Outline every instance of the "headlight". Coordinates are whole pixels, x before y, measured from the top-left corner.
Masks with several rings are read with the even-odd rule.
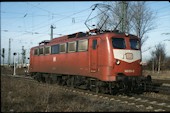
[[[142,62],[141,60],[140,65],[145,66],[148,64],[146,62]]]
[[[116,59],[116,64],[119,65],[120,64],[120,60]]]
[[[130,35],[127,33],[125,33],[125,36],[128,37]]]

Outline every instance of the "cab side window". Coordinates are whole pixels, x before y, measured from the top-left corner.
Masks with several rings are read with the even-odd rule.
[[[93,40],[93,46],[92,44],[93,49],[96,49],[97,47],[97,39]]]
[[[118,49],[125,49],[126,47],[124,38],[112,38],[112,40],[113,48]]]

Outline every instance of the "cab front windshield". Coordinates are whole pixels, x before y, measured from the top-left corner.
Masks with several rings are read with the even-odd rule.
[[[126,48],[125,42],[124,38],[112,38],[112,44],[114,48],[118,49],[122,49]]]
[[[138,50],[139,48],[139,40],[135,39],[130,39],[130,45],[131,49],[133,49]]]

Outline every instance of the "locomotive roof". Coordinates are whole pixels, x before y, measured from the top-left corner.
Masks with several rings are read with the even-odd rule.
[[[53,38],[50,42],[50,43],[54,43],[59,41],[63,41],[69,39],[74,39],[72,38],[76,39],[74,38],[80,38],[88,36],[88,34],[83,32],[78,32],[76,33],[75,33],[67,35],[61,37]]]
[[[95,36],[104,35],[110,33],[108,34],[112,33],[113,35],[113,33],[119,35],[125,35],[126,37],[126,33],[121,32],[117,31],[107,31],[98,33],[97,34],[95,30],[92,30],[94,31],[83,33],[85,32],[79,32],[67,35],[66,35],[59,37],[54,38],[51,40],[45,40],[39,43],[39,46],[35,46],[37,47],[45,45],[53,44],[59,42],[64,42],[70,40],[68,41],[72,41],[76,39],[85,38],[86,39],[90,36],[91,37]],[[127,35],[131,37],[129,38],[139,38],[137,36],[130,34]],[[92,33],[96,33],[95,35]],[[91,33],[93,34],[90,34]]]

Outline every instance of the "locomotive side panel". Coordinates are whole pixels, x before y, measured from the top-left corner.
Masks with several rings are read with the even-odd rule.
[[[112,76],[113,65],[112,61],[113,63],[113,52],[110,50],[112,50],[110,44],[109,38],[109,34],[106,34],[104,35],[99,38],[100,42],[98,48],[98,65],[99,63],[98,67],[99,73],[98,78],[103,81],[112,81],[114,80],[114,76]]]
[[[48,72],[51,73],[49,72],[61,74],[76,75],[88,75],[88,73],[87,73],[89,69],[88,68],[88,52],[79,52],[81,53],[76,52],[78,53],[69,53],[65,54],[51,55],[50,58],[52,63],[51,64],[50,68]]]
[[[110,47],[110,43],[108,40],[108,36],[106,40],[106,35],[99,37],[90,37],[88,40],[88,46],[87,51],[68,52],[64,53],[55,54],[41,55],[36,55],[32,54],[31,57],[31,61],[32,59],[31,65],[35,68],[31,69],[30,68],[30,72],[34,72],[51,73],[61,74],[74,75],[87,76],[97,78],[101,80],[108,81],[110,81],[110,78],[109,78],[112,74],[112,54],[111,56],[112,52]]]
[[[29,72],[39,72],[39,69],[41,69],[36,67],[39,67],[39,56],[38,56],[34,54],[38,54],[38,50],[37,48],[37,53],[35,53],[35,48],[32,48],[30,52],[30,65]]]

